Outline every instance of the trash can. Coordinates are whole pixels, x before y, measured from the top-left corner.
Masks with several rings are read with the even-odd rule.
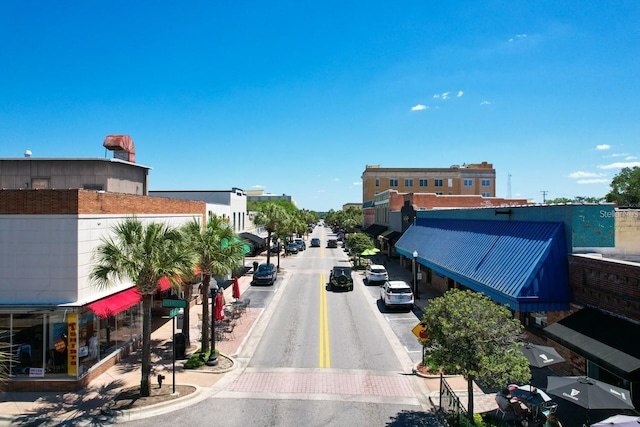
[[[186,338],[185,334],[181,333],[177,333],[174,335],[174,339],[175,359],[186,359]]]

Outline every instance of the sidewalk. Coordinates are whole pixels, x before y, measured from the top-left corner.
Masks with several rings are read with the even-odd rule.
[[[92,425],[96,419],[101,419],[101,409],[111,401],[122,390],[130,387],[139,386],[141,377],[140,355],[138,350],[96,378],[86,387],[79,392],[0,392],[0,425],[23,425],[34,423],[40,425],[68,423]],[[162,320],[155,318],[151,339],[153,344],[151,386],[157,387],[156,375],[161,374],[165,376],[164,384],[172,384],[173,370],[173,320],[163,316]],[[197,391],[182,398],[171,400],[172,404],[184,405],[186,400],[200,400],[202,391],[212,386],[229,370],[222,367],[209,367],[196,370],[183,368],[184,360],[176,360],[175,383],[195,386]],[[215,342],[220,353],[232,358],[237,353],[262,310],[249,307],[237,321],[234,333],[224,340]],[[199,341],[201,332],[198,314],[202,314],[202,305],[197,304],[190,307],[190,332],[191,348],[187,349],[187,357],[199,348]],[[252,279],[252,271],[239,278],[241,294],[249,287]],[[231,285],[223,289],[226,303],[233,301]],[[130,414],[119,414],[128,418]],[[150,406],[149,411],[157,409]],[[246,264],[251,267],[251,261]]]

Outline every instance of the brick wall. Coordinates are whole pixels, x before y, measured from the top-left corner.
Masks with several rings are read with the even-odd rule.
[[[71,190],[0,190],[0,215],[40,215],[73,214],[190,214],[202,215],[206,219],[206,203],[199,201],[194,201],[118,193],[100,192],[88,190],[69,189]]]
[[[585,255],[571,255],[569,259],[569,280],[574,296],[574,302],[581,305],[589,305],[640,322],[640,265],[628,262],[603,258],[601,259]]]

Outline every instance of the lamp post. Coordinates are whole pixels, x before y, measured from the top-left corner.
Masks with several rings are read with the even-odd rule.
[[[213,277],[212,280],[211,292],[212,298],[212,306],[210,319],[211,323],[211,351],[208,359],[205,363],[209,366],[216,366],[218,363],[218,359],[215,346],[215,322],[216,304],[218,289],[217,282]]]
[[[280,269],[280,255],[281,245],[279,237],[276,242],[277,252],[277,270],[279,273]]]
[[[418,253],[415,249],[412,254],[413,256],[413,263],[412,268],[413,266],[413,275],[414,291],[414,295],[415,299],[418,299],[418,291],[417,274],[417,270],[416,265],[417,261]]]

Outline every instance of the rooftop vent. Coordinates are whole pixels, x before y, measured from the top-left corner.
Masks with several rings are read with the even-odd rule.
[[[130,162],[135,164],[135,149],[134,144],[132,138],[128,135],[108,135],[105,139],[103,145],[105,148],[114,152],[114,158]]]

